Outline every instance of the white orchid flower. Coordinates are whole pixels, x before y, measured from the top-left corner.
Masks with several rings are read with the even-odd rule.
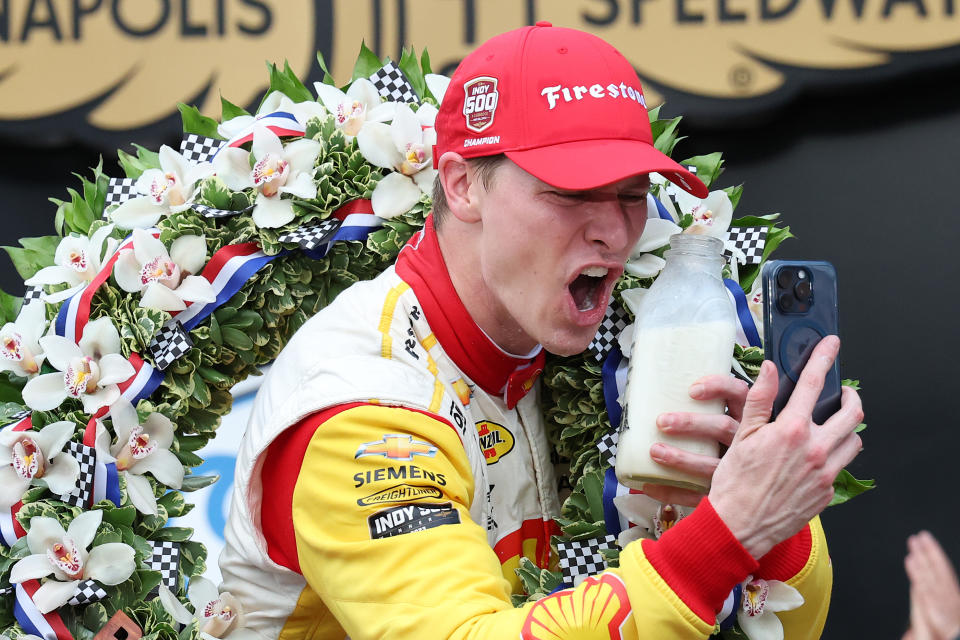
[[[330,113],[334,115],[336,125],[344,134],[350,140],[359,133],[365,124],[371,122],[385,122],[391,120],[397,107],[396,102],[381,102],[381,98],[375,86],[369,79],[359,78],[344,92],[334,86],[320,82],[315,82],[314,86],[319,98]]]
[[[59,302],[77,293],[93,280],[109,257],[113,254],[117,241],[108,237],[115,225],[110,224],[100,227],[90,238],[74,235],[65,236],[60,242],[55,252],[54,265],[42,268],[24,283],[29,286],[60,284],[65,283],[69,285],[68,289],[56,293],[44,294],[43,299],[51,303]]]
[[[655,217],[649,217],[646,221],[642,235],[631,251],[630,257],[625,265],[625,271],[641,278],[655,277],[663,269],[665,262],[662,258],[648,253],[668,244],[671,236],[682,232],[681,228],[672,221]]]
[[[216,300],[216,293],[211,283],[202,276],[192,274],[200,272],[206,262],[206,245],[204,236],[187,235],[177,238],[171,245],[169,253],[161,241],[145,230],[135,229],[133,233],[133,249],[122,249],[114,268],[114,276],[119,286],[127,292],[141,293],[140,306],[165,311],[179,311],[186,308],[186,302],[212,302]]]
[[[176,489],[181,487],[184,475],[183,465],[169,449],[174,439],[174,426],[171,421],[160,413],[152,413],[141,425],[136,409],[123,397],[112,404],[110,412],[114,431],[117,437],[116,443],[111,443],[110,435],[103,423],[97,421],[96,447],[98,458],[115,461],[117,470],[124,476],[128,495],[133,505],[142,513],[153,515],[158,513],[156,500],[151,484],[142,474],[149,473],[166,486]]]
[[[436,131],[431,127],[425,128],[409,106],[402,104],[397,107],[392,123],[388,125],[381,123],[370,123],[361,130],[357,138],[360,151],[371,164],[393,171],[379,181],[372,195],[372,207],[376,215],[385,219],[390,219],[405,212],[418,202],[422,193],[430,194],[437,171],[432,167],[432,147],[436,142]]]
[[[328,111],[319,103],[315,101],[306,101],[295,103],[286,95],[278,91],[272,91],[264,100],[258,109],[256,115],[241,115],[225,121],[218,126],[218,133],[223,137],[228,140],[238,136],[264,116],[277,112],[286,112],[292,114],[301,125],[306,125],[307,121],[313,117],[325,118]]]
[[[41,301],[33,301],[22,307],[15,321],[6,323],[0,330],[0,371],[10,371],[19,376],[28,377],[36,375],[39,371],[45,356],[39,344],[39,340],[47,326],[45,311],[45,304]]]
[[[0,432],[0,508],[6,509],[20,500],[24,492],[32,485],[46,485],[52,493],[58,496],[73,490],[80,472],[79,464],[73,456],[63,451],[64,444],[70,441],[75,429],[74,423],[65,421],[50,423],[38,431],[15,431],[8,429]]]
[[[732,219],[733,207],[729,197],[724,191],[720,190],[711,191],[705,199],[701,199],[680,189],[667,187],[660,192],[670,196],[662,195],[660,200],[670,214],[677,220],[688,214],[693,217],[693,223],[682,232],[690,234],[706,235],[725,240]]]
[[[91,510],[82,513],[73,519],[66,531],[56,519],[40,516],[32,517],[26,539],[31,554],[13,565],[10,575],[11,584],[52,576],[42,584],[32,598],[41,613],[47,613],[65,604],[76,594],[80,581],[92,579],[106,585],[117,585],[127,580],[136,568],[133,548],[123,543],[107,543],[96,546],[88,552],[87,548],[93,540],[101,522],[103,511]]]
[[[783,626],[776,613],[795,609],[803,605],[804,600],[799,591],[783,582],[774,580],[753,579],[751,575],[744,584],[741,606],[737,613],[737,620],[743,632],[752,640],[783,640],[784,636]]]
[[[79,344],[61,336],[53,335],[43,336],[39,341],[49,361],[59,372],[40,375],[28,381],[22,392],[24,401],[31,409],[44,411],[56,408],[68,397],[81,399],[85,413],[93,414],[100,408],[116,401],[120,394],[117,384],[126,380],[135,374],[133,366],[120,354],[121,344],[118,332],[109,317],[101,317],[87,324]]]
[[[219,593],[217,587],[210,581],[200,576],[196,576],[190,579],[187,596],[196,613],[191,613],[165,585],[159,586],[159,598],[164,609],[180,624],[189,625],[196,619],[201,637],[207,640],[222,638],[229,634],[232,639],[241,636],[243,631],[244,614],[238,600],[228,592]]]
[[[142,196],[129,199],[118,206],[110,215],[117,226],[124,229],[147,228],[156,224],[162,216],[189,209],[196,195],[199,181],[213,173],[213,167],[209,162],[194,163],[167,145],[162,145],[159,151],[160,169],[146,169],[136,182],[136,189]]]
[[[293,201],[280,197],[285,194],[308,200],[316,197],[316,185],[313,180],[314,165],[321,150],[321,144],[311,139],[299,139],[284,146],[278,136],[265,127],[257,127],[254,133],[252,147],[255,163],[251,172],[249,161],[249,153],[241,148],[231,147],[222,149],[214,159],[214,166],[218,175],[231,190],[238,191],[250,188],[258,190],[252,216],[255,224],[262,228],[273,228],[283,226],[294,219]]]
[[[662,535],[690,513],[693,509],[676,505],[661,503],[642,493],[629,493],[614,497],[613,502],[618,511],[632,523],[637,526],[626,528],[618,535],[618,543],[622,549],[631,541],[642,538],[653,539],[659,539]]]
[[[425,74],[425,80],[428,88],[436,99],[438,103],[442,103],[445,94],[450,82],[450,78],[446,76],[438,74]]]

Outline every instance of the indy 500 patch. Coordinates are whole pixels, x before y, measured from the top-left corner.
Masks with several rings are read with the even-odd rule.
[[[371,539],[381,539],[428,529],[448,524],[457,524],[461,522],[459,512],[449,502],[438,504],[401,505],[382,510],[368,517],[368,523]]]

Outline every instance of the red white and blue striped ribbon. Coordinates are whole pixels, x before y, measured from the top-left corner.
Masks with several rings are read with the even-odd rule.
[[[73,637],[56,611],[44,614],[39,611],[33,601],[33,596],[40,587],[39,580],[30,580],[15,585],[15,591],[14,614],[17,621],[28,634],[36,635],[46,640],[73,640]]]
[[[305,125],[300,123],[292,113],[280,111],[276,111],[262,116],[257,116],[254,122],[250,124],[221,147],[238,147],[252,140],[256,129],[260,127],[264,127],[272,131],[278,136],[302,136],[305,131]]]
[[[762,343],[753,317],[749,309],[745,293],[739,283],[727,277],[723,282],[735,307],[737,319],[737,343],[743,346],[761,347]]]
[[[330,240],[309,251],[304,252],[312,259],[319,259],[324,258],[334,243],[343,240],[365,241],[369,233],[383,224],[383,219],[373,214],[372,201],[365,199],[356,199],[346,203],[333,212],[332,217],[339,219],[343,222]]]

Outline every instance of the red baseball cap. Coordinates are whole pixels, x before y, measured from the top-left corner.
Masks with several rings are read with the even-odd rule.
[[[435,125],[438,138],[433,155],[435,167],[443,153],[451,150],[466,158],[487,156],[503,153],[524,170],[547,183],[560,188],[578,190],[597,188],[634,175],[656,172],[697,197],[706,197],[708,189],[694,174],[655,149],[640,80],[629,61],[611,45],[595,35],[541,22],[493,37],[467,56],[456,69],[440,106]]]

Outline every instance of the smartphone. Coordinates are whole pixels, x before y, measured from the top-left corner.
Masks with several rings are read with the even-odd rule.
[[[795,387],[801,372],[818,342],[827,335],[838,335],[839,329],[836,270],[828,261],[774,260],[765,263],[762,273],[764,341],[765,357],[776,364],[779,374],[779,386],[773,409],[774,418],[783,409]],[[821,424],[840,409],[841,383],[838,356],[826,377],[824,387],[813,413],[814,423]]]

